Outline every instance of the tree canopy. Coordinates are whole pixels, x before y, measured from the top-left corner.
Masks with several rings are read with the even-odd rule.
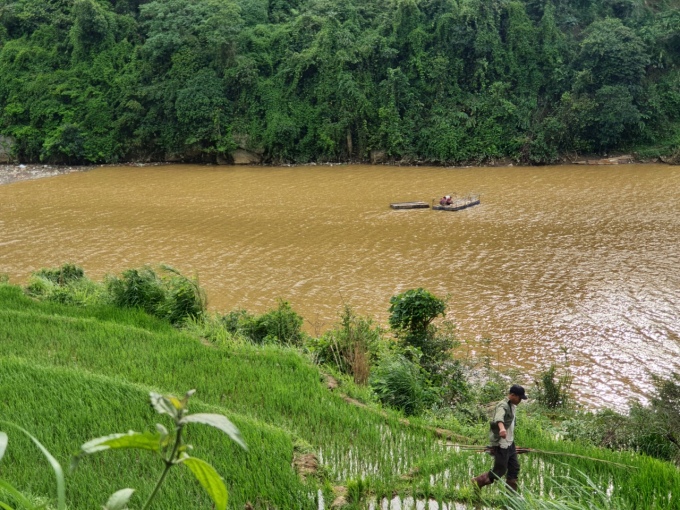
[[[114,162],[135,159],[162,160],[177,157],[201,162],[227,157],[238,147],[260,154],[271,163],[369,159],[371,151],[384,151],[387,158],[444,163],[509,158],[522,162],[549,163],[568,153],[625,150],[674,151],[680,144],[680,2],[674,0],[99,0],[0,0],[0,134],[13,137],[18,157],[24,160],[58,162]]]

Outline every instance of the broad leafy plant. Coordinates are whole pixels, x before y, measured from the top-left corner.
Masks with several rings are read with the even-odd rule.
[[[408,350],[415,349],[419,350],[418,363],[431,375],[441,374],[445,364],[450,358],[449,351],[459,344],[455,337],[455,326],[450,322],[445,320],[438,326],[433,323],[438,317],[446,315],[447,301],[439,298],[426,290],[419,288],[409,290],[391,298],[389,311],[390,315],[389,322],[401,345]],[[412,361],[417,358],[411,355]]]
[[[228,492],[221,477],[211,465],[200,459],[192,457],[188,454],[192,447],[184,442],[182,435],[185,427],[190,423],[207,425],[222,431],[246,451],[247,446],[238,429],[232,422],[222,415],[201,413],[188,414],[188,403],[195,390],[191,390],[181,399],[171,395],[161,395],[154,392],[150,393],[151,404],[158,413],[168,415],[173,423],[170,430],[160,423],[156,425],[156,432],[133,432],[113,434],[91,440],[81,446],[80,450],[70,465],[73,471],[83,457],[107,450],[127,449],[146,450],[158,456],[164,464],[164,468],[152,492],[147,499],[141,510],[147,510],[158,493],[169,471],[174,468],[184,466],[188,468],[208,493],[216,510],[227,510]],[[57,510],[65,510],[66,504],[64,474],[60,464],[37,439],[24,429],[8,422],[1,421],[0,424],[15,428],[29,437],[38,447],[46,457],[55,473],[57,484]],[[28,510],[37,510],[43,506],[34,506],[25,496],[7,482],[0,480],[0,489],[10,496],[18,507]],[[112,494],[103,508],[107,510],[124,510],[135,489],[126,488]],[[0,461],[8,445],[8,435],[0,431]],[[8,504],[0,501],[0,510],[15,510]]]
[[[417,333],[424,332],[437,316],[444,315],[446,308],[446,302],[438,298],[426,290],[419,288],[409,290],[401,294],[392,297],[390,300],[391,305],[389,309],[390,316],[389,321],[392,328],[396,329],[407,330],[413,333]]]

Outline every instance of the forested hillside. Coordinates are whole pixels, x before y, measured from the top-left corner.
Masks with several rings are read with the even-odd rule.
[[[0,134],[14,139],[13,153],[24,161],[69,162],[114,162],[134,159],[207,161],[228,158],[239,146],[266,163],[359,160],[382,155],[395,160],[453,163],[509,157],[521,162],[548,163],[568,154],[633,150],[649,156],[674,152],[680,144],[680,0],[17,0],[0,0]]]

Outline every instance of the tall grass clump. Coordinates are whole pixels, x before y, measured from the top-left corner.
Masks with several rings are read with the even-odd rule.
[[[167,299],[166,290],[161,279],[151,267],[146,266],[138,269],[131,269],[123,271],[119,277],[113,276],[107,277],[106,282],[107,289],[111,296],[113,305],[123,308],[139,308],[152,315],[158,315],[158,312]]]
[[[302,330],[303,318],[294,311],[289,302],[279,298],[277,302],[277,308],[273,308],[261,315],[255,315],[243,310],[235,310],[225,315],[221,320],[229,333],[237,333],[257,344],[273,343],[294,346],[301,346],[307,338]]]
[[[388,345],[383,337],[383,330],[369,318],[357,315],[349,305],[345,305],[341,314],[339,323],[331,330],[316,338],[311,338],[307,345],[317,363],[330,365],[341,373],[351,375],[356,384],[364,385],[368,382],[372,365],[376,363],[386,351]]]
[[[173,324],[179,324],[188,318],[194,318],[201,317],[205,312],[207,308],[207,295],[204,290],[200,285],[197,276],[194,278],[188,278],[175,269],[166,265],[160,266],[165,272],[167,276],[162,280],[167,290],[165,303],[160,307],[160,316],[164,318]]]
[[[49,269],[43,268],[36,272],[32,273],[26,290],[29,295],[38,299],[57,303],[84,306],[105,303],[108,299],[106,291],[102,285],[87,278],[82,268],[72,264],[65,264],[59,268]]]
[[[560,375],[555,364],[551,364],[549,368],[541,372],[534,381],[535,390],[532,396],[539,404],[548,409],[563,409],[569,407],[571,403],[570,391],[573,379],[571,372],[567,369]]]
[[[419,414],[436,399],[436,394],[429,384],[421,368],[403,356],[385,357],[374,369],[370,380],[371,386],[380,401],[384,404],[402,411],[407,415],[415,415]]]
[[[172,324],[179,325],[187,319],[200,317],[205,313],[207,306],[207,298],[205,292],[200,286],[197,278],[188,278],[175,269],[165,264],[159,267],[166,274],[160,275],[149,266],[124,271],[119,277],[109,276],[106,280],[106,287],[111,296],[113,302],[117,307],[140,308],[152,315],[167,320]]]

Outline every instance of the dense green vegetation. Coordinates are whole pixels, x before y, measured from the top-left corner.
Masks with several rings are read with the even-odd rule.
[[[318,489],[329,504],[333,498],[331,486],[346,486],[350,504],[361,509],[370,498],[401,496],[430,497],[442,501],[479,501],[468,483],[469,476],[489,468],[488,456],[447,448],[430,426],[443,426],[474,441],[486,441],[486,415],[478,406],[499,397],[508,389],[504,378],[490,378],[480,389],[465,381],[458,364],[433,356],[424,358],[414,343],[419,332],[435,344],[451,341],[450,329],[431,320],[442,312],[445,302],[420,289],[395,296],[392,302],[393,335],[345,308],[335,329],[315,339],[298,335],[299,318],[284,301],[261,317],[240,312],[219,316],[188,308],[181,329],[172,326],[169,315],[150,316],[141,302],[120,301],[119,282],[134,275],[135,287],[127,286],[125,296],[156,283],[164,285],[163,309],[184,298],[172,286],[194,288],[194,282],[174,273],[165,281],[147,267],[99,283],[88,280],[79,268],[65,265],[62,269],[37,271],[27,289],[0,283],[0,416],[30,430],[65,465],[81,444],[92,438],[126,430],[153,431],[158,416],[148,404],[148,392],[183,394],[189,388],[196,388],[189,411],[224,414],[238,426],[249,448],[246,453],[219,432],[206,428],[187,428],[186,440],[197,447],[191,454],[210,462],[224,478],[229,492],[229,508],[243,508],[249,501],[256,508],[317,508]],[[672,460],[678,450],[653,451],[667,433],[677,441],[677,380],[658,381],[659,390],[650,407],[639,406],[629,422],[615,413],[595,416],[571,413],[567,428],[559,429],[554,408],[549,414],[539,406],[521,407],[517,442],[523,446],[623,463],[627,468],[577,457],[523,455],[521,480],[526,499],[507,501],[499,484],[482,494],[483,506],[509,505],[518,509],[551,508],[680,509],[680,473],[675,464],[648,455]],[[66,479],[70,509],[101,507],[107,496],[124,487],[136,488],[130,506],[137,509],[150,494],[159,474],[158,462],[142,453],[108,452],[82,459],[80,468]],[[31,442],[9,431],[10,445],[1,465],[0,476],[39,501],[54,495],[54,477]],[[152,508],[210,508],[211,502],[199,484],[179,470],[172,472]],[[606,449],[594,432],[603,430],[597,420],[617,415],[617,431],[628,422],[628,434]],[[542,395],[559,394],[546,400],[545,406],[563,407],[561,371],[552,370],[540,380]],[[315,454],[321,469],[303,479],[291,465],[300,454]],[[340,379],[341,389],[330,392],[316,360]],[[407,425],[400,413],[377,405],[378,400],[412,414]],[[364,401],[366,408],[345,401],[342,392]],[[646,435],[633,433],[645,421],[652,423]],[[150,302],[159,302],[157,291],[146,294]],[[567,431],[568,442],[555,435]],[[421,390],[413,393],[412,378]],[[405,406],[391,397],[406,398]]]
[[[372,151],[385,151],[386,158],[444,163],[509,157],[524,162],[549,163],[566,154],[634,149],[647,156],[674,153],[680,145],[680,8],[675,0],[155,0],[0,0],[0,133],[15,138],[15,155],[23,160],[62,162],[113,162],[134,159],[214,160],[242,146],[272,163],[368,159]]]

